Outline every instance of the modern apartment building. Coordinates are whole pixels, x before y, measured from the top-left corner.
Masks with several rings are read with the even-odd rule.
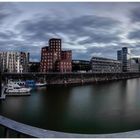
[[[29,70],[28,66],[30,57],[30,53],[28,52],[20,52],[19,61],[19,65],[21,65],[23,69],[21,72],[28,72],[28,68]]]
[[[21,52],[7,51],[9,52],[0,52],[0,57],[1,71],[6,72],[15,72],[19,73],[26,72],[28,71],[28,67],[29,57],[29,53]]]
[[[97,73],[118,73],[122,72],[121,63],[120,61],[115,60],[106,58],[98,57],[92,57],[91,62],[91,64],[92,72]]]
[[[43,72],[71,72],[72,68],[72,63],[71,65],[72,57],[72,52],[71,50],[67,51],[62,51],[61,48],[61,39],[56,39],[54,38],[49,40],[49,46],[43,47],[41,51],[41,58],[40,71]]]

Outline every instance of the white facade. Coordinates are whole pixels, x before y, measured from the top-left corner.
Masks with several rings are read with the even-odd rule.
[[[9,51],[7,52],[0,52],[0,58],[1,70],[4,72],[15,72],[19,73],[26,72],[27,70],[28,63],[29,59],[28,53],[18,52]],[[23,55],[20,54],[24,54],[24,58]]]
[[[121,62],[116,60],[106,58],[98,57],[92,57],[91,62],[92,72],[97,73],[118,73],[122,72],[121,66]]]

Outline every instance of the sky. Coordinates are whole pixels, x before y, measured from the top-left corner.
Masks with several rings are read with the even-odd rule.
[[[72,50],[72,59],[81,59],[90,60],[94,56],[110,58],[116,59],[117,54],[117,50],[119,50],[123,47],[127,47],[131,48],[133,55],[140,56],[140,2],[100,2],[35,2],[0,2],[0,51],[21,51],[30,52],[30,61],[40,61],[41,48],[48,45],[48,40],[51,38],[62,38],[62,50]]]

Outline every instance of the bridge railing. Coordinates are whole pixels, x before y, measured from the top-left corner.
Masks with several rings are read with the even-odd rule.
[[[66,133],[60,132],[48,130],[43,129],[31,126],[21,123],[15,121],[2,116],[0,116],[0,125],[5,128],[5,131],[3,137],[7,137],[6,138],[10,137],[9,132],[9,130],[12,130],[16,132],[17,133],[17,137],[20,137],[22,135],[29,136],[27,137],[44,138],[140,138],[140,130],[131,131],[127,132],[120,133],[104,134],[82,134]]]

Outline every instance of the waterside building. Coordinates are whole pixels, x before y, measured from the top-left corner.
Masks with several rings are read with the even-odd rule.
[[[43,72],[71,72],[72,70],[72,51],[70,50],[66,51],[62,51],[61,46],[61,39],[58,39],[54,38],[49,40],[49,46],[43,47],[41,51],[41,58],[40,71]]]
[[[18,73],[27,72],[28,70],[29,57],[29,53],[24,52],[8,51],[6,52],[0,52],[0,57],[1,71],[4,72],[14,72]]]
[[[120,62],[116,60],[106,58],[100,57],[92,57],[91,62],[91,64],[92,72],[97,73],[118,73],[122,72],[122,67],[121,62]]]

